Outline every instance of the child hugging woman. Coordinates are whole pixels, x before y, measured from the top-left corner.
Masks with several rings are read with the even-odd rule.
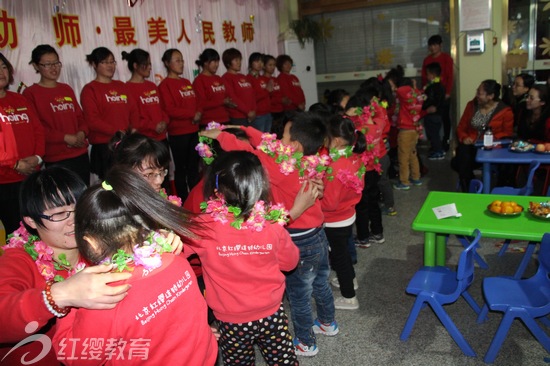
[[[205,180],[204,197],[210,197],[202,206],[204,212],[198,219],[201,228],[196,232],[202,239],[191,244],[191,249],[200,256],[203,266],[203,274],[207,288],[206,300],[219,322],[221,356],[225,365],[253,365],[255,361],[254,343],[258,345],[268,365],[292,365],[297,364],[294,348],[288,326],[288,319],[283,308],[282,299],[285,289],[285,275],[280,271],[290,271],[296,267],[299,257],[299,251],[284,227],[288,213],[281,205],[270,203],[269,182],[258,158],[250,152],[233,151],[218,157],[211,166]]]
[[[214,365],[217,355],[216,339],[207,322],[207,308],[196,282],[196,278],[187,260],[171,253],[167,232],[171,230],[185,237],[193,237],[190,231],[191,221],[181,209],[162,197],[136,172],[126,167],[119,167],[110,171],[103,182],[88,189],[77,203],[75,210],[76,239],[79,250],[85,259],[93,264],[113,263],[117,271],[129,271],[133,274],[127,281],[132,287],[125,300],[112,309],[101,311],[82,309],[75,310],[60,321],[53,343],[59,359],[67,365],[85,365],[92,364],[111,365],[121,360],[130,365],[158,364]],[[85,341],[95,340],[93,350]]]

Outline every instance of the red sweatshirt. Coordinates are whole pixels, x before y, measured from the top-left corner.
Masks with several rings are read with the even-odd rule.
[[[184,78],[180,78],[176,79],[167,77],[163,79],[158,88],[161,96],[161,105],[166,114],[169,116],[168,127],[168,134],[173,136],[196,133],[199,125],[192,123],[197,111],[197,101],[196,96],[190,81]]]
[[[2,131],[2,161],[0,161],[0,184],[13,183],[23,181],[25,176],[19,174],[13,169],[14,165],[17,160],[35,155],[44,156],[45,152],[45,141],[44,130],[32,105],[26,98],[19,94],[7,91],[5,97],[0,98],[0,128]],[[11,155],[16,152],[15,160]]]
[[[54,88],[49,88],[36,84],[29,87],[24,90],[23,95],[32,103],[35,110],[38,114],[45,131],[46,150],[43,159],[47,162],[55,162],[80,156],[87,152],[87,141],[85,146],[79,148],[75,147],[69,147],[64,140],[65,134],[75,134],[81,131],[88,136],[88,128],[85,122],[83,114],[73,90],[69,85],[62,83],[58,83]]]
[[[269,79],[262,75],[255,76],[251,74],[247,74],[247,80],[250,82],[254,89],[256,104],[256,115],[259,116],[265,115],[270,113],[271,103],[270,97],[270,93],[267,88],[267,86]]]
[[[213,121],[220,123],[225,123],[229,121],[229,116],[226,110],[224,103],[225,98],[228,96],[222,78],[217,75],[208,76],[201,73],[195,79],[193,83],[193,88],[197,97],[197,108],[202,114],[201,125],[206,125],[210,122]]]
[[[290,271],[296,267],[299,257],[299,251],[282,225],[267,223],[260,233],[248,229],[238,230],[230,226],[230,222],[223,224],[214,220],[208,213],[198,216],[198,221],[202,228],[196,232],[201,238],[191,245],[191,249],[197,253],[201,259],[206,289],[206,299],[216,318],[224,322],[241,323],[257,320],[275,313],[280,306],[285,289],[285,275],[280,271]]]
[[[296,76],[292,74],[280,73],[277,78],[281,89],[282,97],[286,97],[290,99],[291,103],[288,105],[283,105],[283,110],[296,110],[300,104],[305,104],[305,96],[299,80]]]
[[[226,88],[227,94],[236,105],[236,108],[227,108],[228,113],[230,118],[236,118],[238,119],[247,118],[249,111],[256,111],[256,98],[253,86],[247,78],[246,76],[240,73],[235,74],[227,72],[222,77],[222,78]]]
[[[361,198],[361,193],[364,186],[364,176],[358,177],[357,172],[363,166],[359,154],[353,154],[349,157],[342,156],[330,164],[333,169],[333,180],[324,179],[324,195],[321,201],[323,211],[325,218],[326,227],[343,227],[351,225],[355,220],[355,207]],[[340,154],[345,152],[341,149]],[[336,156],[330,155],[334,159]]]
[[[452,91],[453,83],[453,60],[451,56],[446,53],[442,52],[436,57],[431,56],[433,55],[429,55],[424,59],[421,72],[423,86],[428,84],[426,66],[431,63],[436,62],[440,64],[441,68],[441,74],[440,76],[442,85],[444,86],[446,91],[446,95],[450,95]]]
[[[207,307],[198,287],[189,263],[182,257],[164,253],[162,266],[152,271],[147,271],[141,266],[136,267],[128,281],[132,286],[127,295],[114,309],[104,310],[73,309],[68,316],[58,321],[58,328],[52,343],[60,360],[67,365],[214,365],[217,357],[217,347],[215,338],[207,322]],[[113,353],[108,356],[109,348]],[[95,340],[95,344],[88,343]]]
[[[160,96],[157,86],[151,81],[146,80],[142,83],[127,82],[126,84],[129,96],[135,100],[138,106],[140,119],[137,129],[139,133],[156,140],[161,141],[166,139],[166,131],[159,134],[155,130],[157,125],[162,121],[168,123],[168,116],[161,107]]]
[[[422,116],[423,95],[421,91],[408,86],[402,86],[397,89],[396,93],[400,105],[398,123],[397,127],[400,129],[411,130],[416,130],[419,122]]]
[[[2,331],[0,331],[0,360],[19,342],[33,334],[45,334],[51,340],[54,336],[56,319],[48,310],[43,300],[42,292],[45,288],[46,282],[39,272],[35,263],[29,254],[22,249],[16,248],[5,249],[4,255],[0,256],[0,324],[2,324]],[[22,357],[28,352],[30,353],[24,358],[28,361],[37,357],[44,347],[40,342],[34,341],[21,346],[14,350],[2,363],[6,365],[20,365]],[[33,365],[44,366],[60,365],[52,348],[40,361],[33,363]],[[25,327],[32,322],[36,322],[37,330],[30,333],[25,332]],[[57,274],[66,277],[68,272],[58,270]]]
[[[273,198],[273,202],[282,204],[286,207],[291,208],[298,193],[301,187],[302,181],[297,170],[287,175],[280,172],[280,164],[276,163],[275,159],[260,150],[256,150],[251,146],[256,146],[260,145],[261,141],[262,132],[252,127],[240,127],[247,133],[250,142],[238,140],[234,135],[222,131],[217,139],[223,149],[227,151],[238,150],[242,150],[249,151],[257,155],[269,177]],[[315,204],[309,208],[297,219],[289,224],[287,228],[296,229],[310,229],[320,227],[324,221],[324,217],[321,208],[321,204],[320,200],[316,200]]]
[[[272,113],[279,113],[283,112],[283,110],[282,97],[283,97],[279,83],[277,78],[273,77],[266,77],[266,79],[272,83],[272,90],[270,94],[270,100],[271,104],[270,111]]]
[[[85,85],[81,93],[81,102],[85,119],[89,129],[89,135],[88,139],[91,144],[104,144],[108,143],[115,133],[120,130],[126,130],[130,127],[135,128],[139,127],[139,110],[137,104],[133,98],[128,98],[128,90],[126,85],[122,81],[114,80],[109,83],[102,83],[97,81],[93,81]]]

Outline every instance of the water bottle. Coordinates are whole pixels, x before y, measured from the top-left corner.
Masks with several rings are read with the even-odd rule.
[[[484,133],[483,142],[483,149],[486,150],[491,150],[493,146],[493,135],[492,130],[490,126],[487,126]]]

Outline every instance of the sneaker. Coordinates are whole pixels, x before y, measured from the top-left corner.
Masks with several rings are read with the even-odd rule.
[[[293,339],[293,344],[295,348],[295,352],[297,355],[309,357],[315,356],[318,352],[318,348],[315,344],[311,346],[309,346],[300,341],[297,337]]]
[[[368,241],[371,245],[375,243],[377,244],[381,244],[385,242],[385,238],[384,238],[383,234],[371,234]]]
[[[337,277],[334,277],[331,281],[331,285],[337,288],[340,288],[340,285]],[[353,280],[354,290],[356,290],[360,287],[358,287],[358,283],[357,278],[354,278]]]
[[[321,323],[318,319],[316,319],[312,328],[314,333],[317,334],[322,334],[328,336],[334,336],[339,333],[339,330],[337,322],[335,320],[328,324]]]
[[[410,180],[413,185],[416,186],[421,186],[423,184],[421,180],[420,179],[416,180],[412,179]]]
[[[393,188],[397,190],[410,190],[411,187],[410,184],[404,184],[400,182],[401,183],[393,184]]]
[[[441,160],[445,159],[445,153],[443,152],[433,152],[428,156],[428,160]]]
[[[359,309],[359,303],[356,297],[357,296],[355,296],[351,298],[346,298],[342,296],[336,296],[334,300],[334,304],[336,309],[347,310],[354,310]]]
[[[369,242],[368,238],[363,240],[361,239],[355,238],[354,240],[356,248],[357,247],[364,248],[368,248],[372,245]]]
[[[383,213],[389,216],[393,216],[397,215],[397,212],[394,207],[388,207],[383,209]]]

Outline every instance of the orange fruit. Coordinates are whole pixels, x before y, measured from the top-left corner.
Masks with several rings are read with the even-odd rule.
[[[510,214],[514,213],[514,209],[513,207],[509,205],[505,206],[503,204],[502,209],[502,213],[506,214]]]
[[[493,204],[490,205],[490,211],[497,213],[501,213],[501,206],[499,205],[497,205],[493,203]]]
[[[496,205],[499,206],[503,203],[499,200],[494,200],[492,203],[492,205]]]
[[[517,204],[514,208],[514,213],[518,213],[522,212],[522,207],[518,205]]]

